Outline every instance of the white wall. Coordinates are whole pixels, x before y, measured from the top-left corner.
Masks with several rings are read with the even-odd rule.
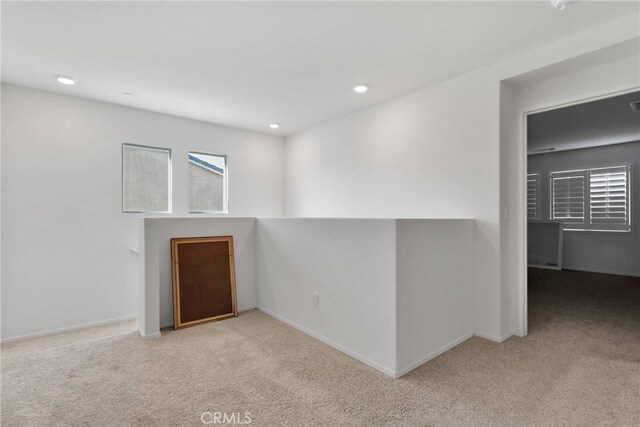
[[[395,248],[395,220],[352,219],[258,219],[257,223],[258,298],[259,309],[293,325],[390,375],[395,374],[395,295],[396,291]],[[319,306],[313,307],[313,291],[319,292]]]
[[[606,146],[534,155],[528,156],[528,167],[531,172],[539,172],[541,179],[539,202],[541,215],[541,219],[549,219],[550,214],[549,173],[553,171],[632,164],[630,187],[632,205],[631,214],[632,233],[592,232],[564,231],[563,268],[568,269],[634,276],[640,276],[640,235],[638,228],[640,217],[640,174],[638,173],[640,165],[640,141]]]
[[[138,235],[139,239],[138,246],[139,253],[138,262],[138,328],[140,333],[143,338],[154,338],[160,336],[160,281],[159,277],[160,273],[159,262],[159,243],[158,222],[153,218],[140,218],[138,224],[139,224]]]
[[[401,375],[415,368],[471,336],[474,330],[470,313],[474,301],[470,297],[472,269],[468,266],[468,260],[472,258],[473,220],[464,220],[425,219],[427,220],[397,220],[396,224],[397,318],[397,372]]]
[[[469,295],[471,269],[465,264],[472,256],[474,220],[416,219],[339,219],[298,218],[262,219],[257,220],[258,308],[394,377],[401,376],[473,335],[474,327],[470,313],[474,301]],[[313,306],[313,292],[319,292],[319,306]]]
[[[540,108],[544,110],[554,104],[574,103],[599,94],[606,94],[612,90],[625,89],[629,86],[637,85],[640,78],[640,53],[636,50],[634,55],[609,61],[603,58],[603,62],[584,68],[573,68],[558,75],[550,75],[539,70],[540,78],[536,78],[534,74],[525,80],[517,79],[508,80],[507,84],[513,88],[518,110],[534,111]],[[604,57],[605,50],[589,55],[594,57]],[[615,50],[618,46],[614,46],[610,49]]]
[[[291,216],[339,216],[476,218],[474,249],[473,297],[475,301],[474,323],[477,333],[499,341],[516,331],[515,314],[503,313],[503,309],[516,305],[515,290],[509,293],[508,300],[503,299],[504,289],[516,289],[517,283],[500,284],[514,275],[501,271],[501,259],[507,256],[501,249],[500,226],[510,219],[506,212],[508,190],[500,191],[500,178],[519,182],[516,175],[501,177],[500,172],[508,160],[500,154],[500,135],[514,134],[500,127],[500,81],[574,57],[638,37],[637,20],[631,17],[521,54],[375,107],[365,109],[287,138],[287,214]]]
[[[233,216],[281,216],[284,212],[284,146],[282,138],[103,103],[2,84],[2,340],[135,315],[137,311],[137,255],[128,249],[138,245],[137,214],[121,214],[121,144],[125,142],[173,148],[173,214],[187,214],[188,174],[187,152],[191,150],[227,154],[229,165],[229,211]]]
[[[498,81],[489,81],[483,73],[477,72],[426,89],[379,106],[367,109],[296,135],[287,139],[287,215],[292,216],[310,216],[444,218],[478,218],[474,243],[478,245],[474,260],[480,267],[474,280],[489,287],[496,287],[492,293],[485,289],[477,294],[480,306],[488,309],[488,315],[478,320],[479,329],[487,335],[497,328],[499,317],[499,278],[497,274],[499,242],[497,229],[499,208],[498,179],[498,127],[493,117],[499,106]],[[452,117],[467,123],[452,125]]]
[[[518,181],[512,178],[517,174],[517,163],[514,159],[517,152],[515,144],[506,143],[506,141],[516,141],[515,126],[518,117],[513,92],[510,87],[503,83],[500,86],[500,196],[502,209],[500,211],[500,271],[501,293],[500,305],[502,314],[500,323],[501,333],[503,337],[509,334],[512,330],[517,329],[517,300],[522,297],[514,285],[517,281],[517,269],[512,267],[515,259],[512,253],[514,247],[518,247],[516,234],[508,231],[515,223],[517,210],[511,206],[514,202],[510,192],[518,185]]]

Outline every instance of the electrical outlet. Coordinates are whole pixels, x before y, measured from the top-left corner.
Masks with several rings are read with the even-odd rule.
[[[317,307],[319,304],[319,293],[316,291],[314,291],[313,294],[313,306]]]

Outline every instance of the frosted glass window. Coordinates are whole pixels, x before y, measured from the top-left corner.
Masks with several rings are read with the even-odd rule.
[[[228,213],[227,198],[227,158],[223,155],[189,152],[188,157],[189,179],[189,211],[193,213]]]
[[[122,180],[123,188],[122,192],[124,212],[170,212],[171,196],[170,190],[171,176],[171,150],[167,149],[129,144],[122,144]]]

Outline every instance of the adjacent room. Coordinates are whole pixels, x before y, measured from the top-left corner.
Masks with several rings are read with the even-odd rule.
[[[633,228],[640,218],[634,204],[640,196],[640,182],[636,168],[640,161],[640,91],[626,93],[533,113],[527,116],[527,142],[528,292],[529,334],[538,334],[561,344],[564,349],[570,348],[573,354],[589,355],[594,361],[604,356],[617,362],[603,380],[619,386],[625,383],[614,379],[623,376],[638,377],[637,368],[625,361],[637,360],[640,335],[640,236]],[[584,381],[590,375],[580,370],[593,370],[593,365],[585,360],[573,373],[577,381]]]
[[[55,425],[156,426],[216,425],[393,426],[640,426],[640,237],[637,228],[640,191],[640,1],[538,1],[311,2],[9,1],[1,2],[1,153],[0,422],[7,426]]]

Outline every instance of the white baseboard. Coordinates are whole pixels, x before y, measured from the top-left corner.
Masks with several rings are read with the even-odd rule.
[[[502,343],[503,342],[509,338],[515,334],[511,333],[506,335],[502,337],[498,337],[481,333],[476,332],[472,335],[498,343]]]
[[[442,347],[432,352],[425,357],[415,362],[404,368],[400,369],[395,375],[396,379],[406,374],[440,355],[465,341],[475,335],[470,333],[458,338],[449,343]]]
[[[145,340],[150,339],[158,338],[161,336],[161,332],[157,332],[150,334],[143,334],[142,331],[139,331],[141,338]]]
[[[236,310],[239,312],[243,312],[253,310],[257,308],[257,306],[255,305],[251,305],[247,306],[240,307]]]
[[[29,334],[6,338],[2,338],[1,343],[5,343],[19,341],[27,339],[52,335],[94,327],[107,325],[124,321],[133,320],[137,319],[137,315],[131,315],[118,318],[109,319],[103,321],[93,322],[61,328],[45,331]]]
[[[359,361],[391,377],[396,378],[397,373],[359,354],[340,345],[329,339],[306,328],[292,321],[261,306],[258,306],[257,309],[270,316],[281,321],[294,328],[310,336]]]

